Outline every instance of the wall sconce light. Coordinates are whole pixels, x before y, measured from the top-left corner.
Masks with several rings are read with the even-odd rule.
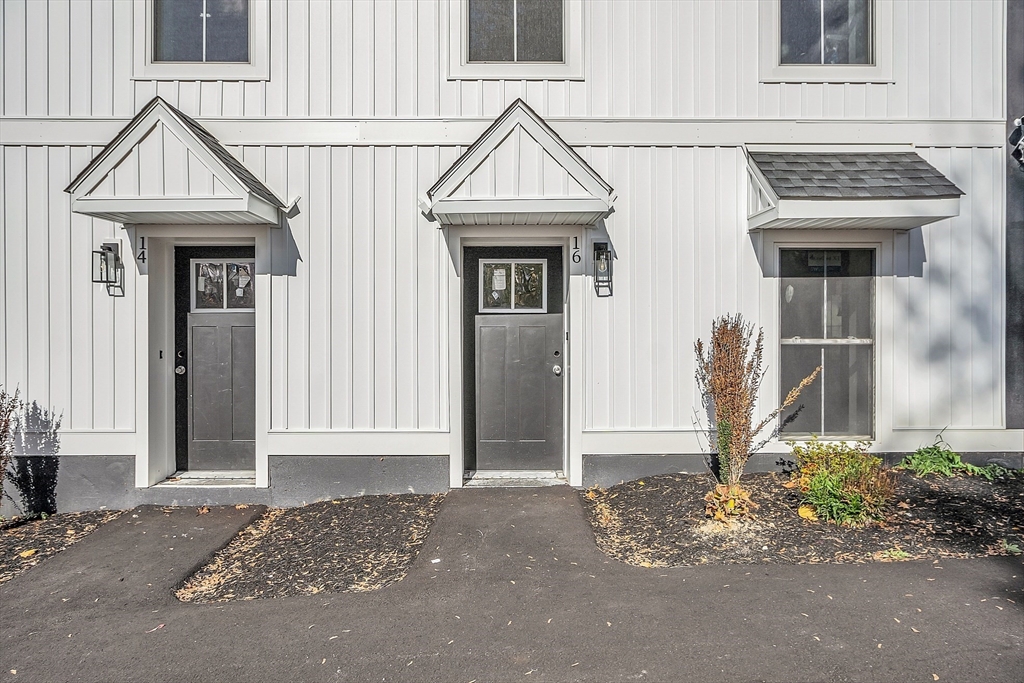
[[[595,290],[598,296],[611,296],[612,292],[612,256],[607,242],[594,242],[594,278]]]
[[[92,252],[93,265],[92,270],[92,282],[106,285],[108,294],[114,296],[123,295],[123,276],[124,268],[120,256],[120,242],[106,242],[101,244],[99,249]]]
[[[1013,124],[1016,126],[1011,133],[1008,140],[1011,150],[1010,155],[1017,163],[1022,171],[1024,168],[1024,116],[1014,120]]]

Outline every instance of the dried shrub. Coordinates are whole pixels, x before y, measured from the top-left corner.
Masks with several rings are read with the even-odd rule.
[[[797,387],[790,390],[782,404],[758,422],[753,421],[758,392],[765,373],[763,365],[763,330],[759,329],[755,339],[753,324],[744,321],[741,314],[722,316],[714,321],[709,348],[699,338],[695,344],[697,360],[696,380],[702,396],[702,400],[713,426],[709,431],[709,441],[718,451],[718,486],[706,498],[708,515],[720,519],[748,515],[753,505],[738,483],[749,458],[780,432],[784,424],[779,425],[762,441],[755,443],[755,439],[787,408],[795,402],[801,391],[813,381],[820,371],[820,367],[802,380]]]
[[[840,525],[855,526],[883,518],[886,507],[894,494],[895,482],[893,474],[884,468],[881,459],[866,452],[871,443],[862,441],[852,445],[845,442],[821,442],[816,437],[803,444],[789,443],[798,468],[789,486],[799,488],[803,502],[813,507],[818,517]]]

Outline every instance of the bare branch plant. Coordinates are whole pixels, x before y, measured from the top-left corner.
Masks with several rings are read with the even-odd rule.
[[[727,315],[714,320],[709,348],[699,338],[694,346],[697,359],[696,378],[706,411],[713,423],[708,428],[709,440],[719,457],[718,486],[706,497],[708,515],[723,520],[748,514],[755,506],[740,485],[740,479],[749,458],[780,432],[784,424],[780,424],[758,443],[754,442],[768,426],[774,423],[782,412],[794,404],[803,389],[812,383],[820,371],[820,366],[788,392],[781,405],[758,422],[754,423],[754,411],[760,386],[765,374],[763,362],[763,330],[759,328],[755,339],[753,323],[745,322],[741,314]]]

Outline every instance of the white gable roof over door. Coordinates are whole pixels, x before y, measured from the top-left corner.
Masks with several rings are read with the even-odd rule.
[[[72,197],[72,210],[77,213],[129,224],[251,224],[278,225],[283,203],[215,138],[195,121],[158,97],[148,103],[140,112],[65,189]]]
[[[424,215],[442,225],[592,225],[610,213],[615,197],[613,189],[542,119],[523,100],[516,100],[439,179],[420,202]]]

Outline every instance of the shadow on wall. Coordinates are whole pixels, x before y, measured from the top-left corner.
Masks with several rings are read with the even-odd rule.
[[[13,455],[11,469],[5,479],[18,492],[21,504],[17,504],[6,490],[3,495],[19,508],[23,515],[32,516],[55,513],[57,509],[56,492],[59,464],[58,454],[60,445],[59,430],[63,415],[55,415],[53,411],[42,408],[34,401],[15,414],[12,426]]]

